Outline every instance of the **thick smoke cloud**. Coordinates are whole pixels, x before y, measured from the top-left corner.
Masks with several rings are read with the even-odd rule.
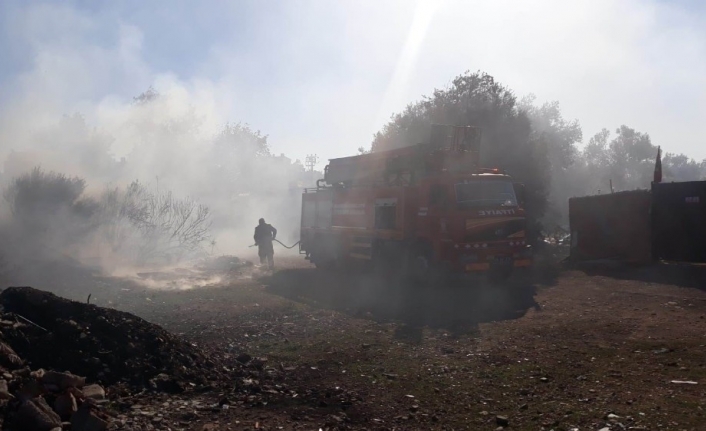
[[[113,105],[110,110],[97,108],[89,113],[88,118],[94,118],[95,124],[89,124],[88,119],[79,113],[61,117],[43,127],[16,126],[7,131],[1,141],[16,144],[7,154],[3,175],[5,188],[16,178],[40,165],[45,172],[66,173],[86,180],[84,196],[102,199],[108,189],[126,190],[133,181],[138,180],[153,193],[160,195],[171,192],[175,196],[194,199],[209,208],[213,231],[209,249],[225,253],[241,252],[251,242],[252,228],[261,216],[279,226],[283,240],[291,241],[296,238],[299,213],[299,197],[303,187],[312,186],[317,174],[305,171],[302,165],[283,156],[273,156],[270,152],[266,136],[241,124],[221,124],[220,129],[215,126],[220,121],[207,106],[203,109],[195,96],[183,87],[173,87],[162,93],[150,89],[122,106]],[[54,245],[62,249],[60,242]]]
[[[124,189],[136,179],[152,190],[171,191],[177,196],[196,198],[211,209],[217,252],[237,252],[250,242],[252,224],[262,215],[277,226],[287,242],[297,240],[298,187],[313,183],[318,176],[305,173],[300,165],[268,153],[256,154],[263,144],[286,149],[288,154],[350,155],[384,124],[384,118],[464,69],[482,67],[521,95],[535,90],[542,100],[561,100],[565,118],[579,118],[586,138],[602,127],[616,127],[623,122],[651,135],[666,152],[678,150],[701,159],[704,153],[696,143],[704,98],[697,90],[705,75],[702,18],[677,6],[648,1],[564,3],[546,2],[522,6],[506,2],[467,3],[452,1],[433,4],[404,2],[369,5],[355,3],[283,4],[277,9],[211,10],[221,28],[178,7],[171,28],[151,8],[129,16],[120,6],[90,9],[71,4],[0,4],[0,44],[14,68],[0,67],[0,77],[7,77],[0,88],[0,180],[5,187],[13,178],[36,167],[86,179],[85,196],[100,197],[107,187]],[[587,191],[573,171],[585,171],[590,179],[600,178],[589,169],[588,152],[580,143],[551,163],[564,167],[552,173],[551,208],[560,222],[565,196],[606,189],[605,182],[616,174],[603,172],[598,184]],[[194,59],[194,49],[185,48],[178,62],[189,67],[174,68],[154,46],[155,33],[174,34],[174,28],[187,28],[193,38],[197,29],[219,34],[217,40],[195,40],[203,54]],[[665,164],[673,167],[674,179],[698,176],[700,164],[676,155]],[[552,128],[552,106],[537,105],[530,114],[549,120],[542,130]],[[133,98],[152,86],[161,96],[135,102]],[[266,16],[268,25],[251,27],[236,24]],[[642,173],[649,160],[634,158]],[[254,130],[237,125],[250,121]],[[566,165],[564,156],[572,156],[574,162]],[[250,37],[243,47],[240,35]],[[231,32],[245,27],[244,34]]]
[[[81,236],[76,221],[75,204],[91,200],[97,209],[108,205],[110,193],[126,194],[133,181],[138,181],[143,193],[160,199],[192,201],[209,208],[210,237],[203,244],[203,252],[243,254],[252,240],[252,229],[262,216],[280,228],[282,240],[293,243],[297,236],[301,187],[312,185],[318,174],[305,171],[301,163],[271,154],[267,135],[240,123],[249,119],[229,117],[230,106],[238,103],[237,96],[223,81],[201,77],[183,79],[168,70],[154,70],[145,50],[144,30],[111,17],[109,11],[90,13],[70,5],[38,4],[24,6],[3,5],[5,16],[14,18],[4,27],[17,43],[10,54],[30,60],[22,63],[17,75],[6,81],[2,88],[4,99],[0,107],[0,185],[6,190],[18,176],[30,173],[37,165],[48,177],[53,172],[86,180],[80,197],[61,206],[59,215],[46,212],[44,230],[51,228],[52,236],[29,229],[18,236],[16,226],[8,225],[12,217],[9,204],[2,206],[4,257],[20,262],[40,250],[52,256],[69,255],[88,263],[97,263],[113,272],[118,263],[100,235]]]

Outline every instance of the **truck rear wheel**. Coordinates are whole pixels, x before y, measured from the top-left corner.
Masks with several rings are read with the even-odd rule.
[[[504,266],[500,267],[491,267],[488,273],[488,278],[490,282],[495,283],[505,283],[510,277],[512,275],[513,269],[512,267],[507,267]]]
[[[310,255],[310,261],[314,264],[317,269],[328,270],[333,270],[339,268],[340,256],[340,249],[335,239],[328,237],[316,237],[316,246],[312,248]]]

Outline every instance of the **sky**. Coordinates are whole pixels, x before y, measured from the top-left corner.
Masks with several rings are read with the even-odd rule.
[[[244,122],[268,135],[273,152],[301,159],[308,154],[319,155],[321,168],[327,159],[355,154],[360,146],[369,147],[373,136],[393,114],[437,88],[445,88],[454,77],[468,70],[488,72],[520,96],[534,94],[538,101],[559,101],[565,118],[579,120],[586,140],[602,128],[615,129],[623,123],[647,134],[667,152],[684,153],[699,160],[706,159],[706,138],[702,130],[706,114],[706,6],[697,1],[602,0],[574,1],[337,0],[223,1],[69,1],[43,2],[4,0],[0,5],[0,117],[11,118],[20,111],[39,125],[63,113],[82,112],[91,123],[99,126],[106,116],[151,86],[161,92],[178,94],[208,117],[208,126],[216,130],[227,122]]]

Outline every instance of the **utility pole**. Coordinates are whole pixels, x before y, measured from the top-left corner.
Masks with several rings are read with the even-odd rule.
[[[305,161],[305,165],[311,173],[312,171],[313,173],[314,168],[318,161],[318,156],[314,154],[312,155],[307,155]]]

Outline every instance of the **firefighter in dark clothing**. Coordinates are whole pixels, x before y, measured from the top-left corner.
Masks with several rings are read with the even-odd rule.
[[[265,222],[264,218],[259,218],[259,225],[255,228],[254,237],[255,242],[258,247],[258,253],[262,266],[266,260],[270,269],[274,269],[274,258],[273,241],[276,237],[277,231],[273,226]]]

